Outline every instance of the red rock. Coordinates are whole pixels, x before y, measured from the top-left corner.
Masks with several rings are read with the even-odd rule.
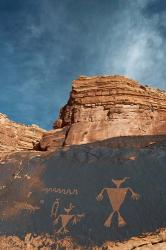
[[[63,146],[65,139],[66,134],[68,129],[67,125],[66,127],[49,131],[44,133],[42,138],[40,142],[40,149],[43,151],[47,151],[47,150],[49,151],[57,149],[63,147]]]
[[[50,250],[53,249],[65,249],[63,250],[72,249],[85,250],[85,246],[78,245],[75,241],[75,240],[70,237],[65,237],[58,240],[54,238],[47,234],[43,235],[37,235],[27,234],[24,239],[21,239],[16,236],[0,236],[0,241],[1,249],[13,249],[17,250],[21,249],[24,250],[31,249],[29,250],[44,249]],[[112,242],[108,241],[104,243],[101,247],[97,246],[89,247],[86,248],[88,250],[92,249],[97,250],[107,249],[114,250],[130,250],[134,249],[141,250],[165,250],[166,248],[166,231],[165,229],[161,229],[160,231],[154,233],[143,235],[139,237],[133,237],[126,241],[118,242]]]
[[[90,143],[98,140],[102,140],[114,137],[140,135],[155,135],[166,134],[166,92],[141,85],[137,81],[131,80],[122,76],[96,76],[94,77],[81,77],[78,79],[73,81],[72,90],[68,103],[61,109],[59,119],[54,124],[55,131],[60,128],[69,127],[68,132],[63,136],[65,145]]]
[[[10,120],[9,119],[6,115],[0,113],[0,149],[1,153],[8,152],[26,150],[33,150],[39,142],[42,137],[42,136],[45,131],[46,130],[42,129],[35,125],[29,126],[17,123]]]

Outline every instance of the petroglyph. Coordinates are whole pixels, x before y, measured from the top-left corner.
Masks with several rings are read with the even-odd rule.
[[[46,193],[57,193],[65,195],[78,195],[79,193],[78,189],[74,189],[66,188],[68,189],[62,188],[58,188],[54,187],[52,188],[46,187],[48,188],[44,188],[42,191]]]
[[[23,168],[22,162],[23,164],[22,159],[19,164],[19,169],[14,175],[14,179],[21,179],[22,178],[20,174],[22,172]]]
[[[24,165],[22,159],[19,164],[19,169],[15,175],[14,173],[14,179],[21,179],[26,178],[24,179],[30,180],[31,178],[31,177],[28,173],[24,174],[22,174],[23,171],[25,166]],[[34,157],[35,159],[35,156],[31,156],[33,157],[30,157],[29,161],[28,159],[27,168],[25,169],[29,170],[30,166],[30,159],[31,161]]]
[[[106,220],[104,224],[105,227],[111,227],[112,223],[112,219],[114,214],[117,213],[118,217],[118,227],[122,227],[126,225],[126,221],[124,219],[121,215],[119,211],[124,201],[128,191],[129,192],[131,193],[131,198],[134,200],[138,200],[140,196],[139,194],[134,192],[130,187],[124,188],[120,188],[120,186],[130,177],[126,177],[123,179],[112,179],[112,182],[115,184],[116,188],[105,188],[101,190],[97,197],[97,200],[100,201],[103,199],[104,192],[106,191],[113,209],[113,211]]]
[[[31,175],[30,177],[27,173],[24,177],[28,180],[31,179]]]
[[[14,204],[14,208],[18,210],[26,210],[30,212],[28,213],[34,213],[35,211],[40,209],[40,207],[36,206],[34,206],[26,202],[19,202],[15,201]]]
[[[32,194],[32,192],[30,192],[27,194],[27,198],[31,198],[30,197]]]
[[[0,219],[2,219],[6,214],[4,208],[7,206],[8,202],[9,201],[4,201],[6,200],[2,201],[4,200],[0,201]]]
[[[5,189],[6,187],[7,186],[4,185],[0,186],[0,191]]]
[[[59,199],[56,199],[52,206],[51,213],[51,217],[53,220],[53,225],[60,225],[59,229],[55,230],[55,234],[57,235],[69,233],[70,231],[68,227],[70,225],[74,225],[78,223],[85,215],[83,213],[81,214],[72,213],[72,210],[76,207],[71,203],[68,204],[70,205],[66,208],[64,208],[65,213],[59,213],[58,215],[58,212],[60,205]]]

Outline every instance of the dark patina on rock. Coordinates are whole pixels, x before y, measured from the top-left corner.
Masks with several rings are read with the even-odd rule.
[[[0,191],[0,228],[1,236],[2,234],[23,236],[28,233],[48,233],[58,238],[70,235],[82,244],[87,245],[93,243],[99,244],[107,240],[124,240],[136,235],[140,235],[146,232],[152,232],[159,228],[166,226],[165,208],[166,206],[166,170],[165,166],[166,158],[166,136],[151,136],[147,137],[124,137],[110,139],[102,142],[76,146],[62,149],[56,152],[49,153],[45,152],[37,153],[33,152],[17,153],[10,156],[5,162],[1,162]]]

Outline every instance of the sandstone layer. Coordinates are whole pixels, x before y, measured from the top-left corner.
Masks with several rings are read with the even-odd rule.
[[[48,138],[47,132],[44,136],[41,146],[44,150],[46,143],[48,148],[56,148],[59,141],[59,136],[57,141],[56,139],[57,133],[62,133],[60,145],[85,144],[99,140],[102,140],[114,137],[140,135],[157,135],[166,134],[166,92],[158,89],[154,89],[147,86],[142,85],[136,81],[127,78],[122,76],[106,76],[84,77],[83,76],[78,79],[73,81],[72,89],[68,103],[61,109],[59,119],[54,124],[55,129]]]
[[[60,249],[69,250],[75,250],[73,249],[82,250],[134,250],[132,249],[139,250],[165,250],[166,248],[166,230],[164,229],[159,230],[161,231],[151,234],[147,234],[143,236],[137,237],[132,237],[130,240],[122,242],[107,242],[102,245],[104,246],[95,246],[93,245],[89,247],[84,247],[77,244],[73,239],[69,237],[63,238],[58,240],[48,234],[43,235],[39,235],[27,234],[24,239],[21,240],[19,237],[15,236],[0,236],[0,241],[1,249],[6,250],[10,249],[17,250],[21,250],[19,249],[26,250],[51,250],[55,249],[60,250]]]
[[[45,131],[45,130],[40,128],[36,125],[28,126],[11,121],[7,116],[1,113],[0,114],[0,149],[1,153],[24,150],[34,150],[37,145],[42,137],[42,136]]]
[[[166,127],[166,92],[141,85],[137,82],[121,76],[102,76],[97,77],[81,77],[73,82],[72,89],[68,103],[61,109],[59,118],[54,124],[54,129],[48,132],[34,125],[27,126],[10,121],[7,116],[0,114],[0,153],[6,154],[6,158],[0,159],[1,172],[0,177],[1,210],[2,214],[0,243],[1,249],[87,249],[98,249],[129,250],[136,249],[143,250],[166,249],[166,233],[165,229],[155,232],[156,228],[165,227],[165,141]],[[71,197],[64,196],[58,185],[62,185],[63,191],[68,187],[78,186],[81,202],[80,212],[84,212],[87,203],[92,217],[96,216],[95,208],[104,206],[96,200],[96,195],[101,186],[113,188],[111,178],[120,179],[129,181],[129,187],[139,193],[141,198],[137,202],[132,200],[129,193],[127,199],[131,198],[132,206],[128,206],[128,201],[124,204],[127,208],[125,216],[128,225],[135,223],[135,227],[142,228],[140,233],[133,237],[127,237],[127,241],[109,240],[100,247],[95,241],[93,246],[84,247],[74,242],[74,238],[63,238],[59,241],[49,234],[34,234],[33,226],[28,231],[26,227],[31,222],[32,216],[38,223],[38,228],[48,227],[45,233],[52,225],[50,210],[53,200],[59,197],[69,203]],[[98,223],[92,229],[102,228],[95,237],[101,238],[104,220],[100,223],[96,218],[91,221]],[[62,149],[57,153],[51,151],[75,144],[88,144],[70,147],[69,150]],[[43,186],[57,192],[49,194],[43,192]],[[22,233],[25,229],[24,238],[20,239],[14,228]],[[79,197],[76,197],[71,200],[77,205]],[[110,210],[110,204],[104,203],[106,210]],[[7,210],[8,220],[3,220]],[[149,232],[153,233],[141,236],[143,232]],[[45,151],[49,152],[35,152],[34,149]],[[82,198],[88,198],[87,201],[82,202]],[[129,227],[130,231],[135,230],[134,227]],[[39,206],[41,214],[38,218]],[[79,227],[82,233],[81,222]],[[8,203],[3,203],[6,198]],[[17,212],[17,216],[11,217]],[[48,206],[44,205],[46,200]],[[16,153],[18,151],[26,151]]]

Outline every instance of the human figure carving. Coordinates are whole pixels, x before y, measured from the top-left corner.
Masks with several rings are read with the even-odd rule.
[[[59,199],[56,199],[56,200],[53,204],[51,212],[51,216],[53,219],[53,225],[57,225],[55,224],[61,223],[61,225],[59,229],[54,233],[57,234],[65,234],[69,232],[69,229],[68,231],[67,226],[69,225],[70,221],[73,225],[78,223],[84,216],[84,214],[73,214],[71,213],[74,207],[72,203],[69,204],[69,207],[65,208],[64,209],[65,213],[57,215],[58,214],[58,210],[60,203],[59,204]]]
[[[103,195],[105,191],[107,192],[109,199],[113,209],[113,211],[106,220],[104,224],[104,226],[109,227],[111,227],[112,223],[112,218],[115,213],[117,213],[118,217],[118,226],[121,227],[122,227],[126,225],[126,222],[119,212],[120,208],[124,201],[128,191],[129,192],[131,193],[131,198],[134,200],[138,200],[140,196],[139,194],[134,192],[130,187],[124,188],[119,187],[130,177],[126,177],[122,179],[112,179],[112,182],[115,184],[116,188],[105,188],[101,190],[96,199],[99,201],[100,201],[103,199]]]

